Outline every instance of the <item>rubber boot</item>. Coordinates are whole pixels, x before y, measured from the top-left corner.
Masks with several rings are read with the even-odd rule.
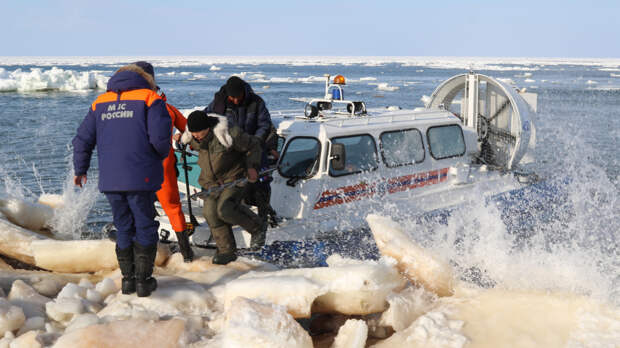
[[[277,215],[276,211],[270,206],[269,207],[269,214],[268,212],[269,219],[268,219],[270,227],[275,228],[279,226],[279,222],[280,218]]]
[[[215,240],[217,247],[217,251],[215,255],[212,260],[212,264],[224,265],[236,260],[236,242],[233,235],[231,226],[223,225],[212,230],[212,235]]]
[[[238,224],[251,235],[251,239],[250,246],[251,249],[258,249],[262,247],[265,243],[266,237],[266,232],[268,225],[267,219],[263,219],[257,215],[246,206],[244,205],[238,205],[238,210],[244,215],[243,219],[238,220]]]
[[[116,249],[116,253],[119,266],[122,276],[122,294],[133,294],[136,290],[136,284],[134,262],[134,258],[133,247],[131,246],[125,249],[120,249],[117,244]]]
[[[152,277],[152,275],[157,248],[156,244],[146,247],[142,246],[137,243],[134,243],[135,272],[136,282],[136,290],[138,297],[148,297],[157,287],[157,283],[156,279]]]
[[[267,219],[263,220],[261,218],[261,223],[251,234],[250,248],[255,250],[258,249],[262,248],[265,244],[266,238],[266,233],[268,225]]]
[[[176,232],[176,236],[178,241],[179,249],[183,257],[185,263],[189,263],[193,261],[194,255],[193,251],[190,246],[189,237],[189,231],[186,230],[182,232]]]
[[[256,197],[259,217],[260,217],[268,221],[269,226],[274,228],[278,226],[278,218],[276,213],[270,203],[271,191],[268,183],[266,184],[259,184]]]
[[[212,261],[213,264],[224,265],[236,260],[237,258],[236,253],[234,252],[224,253],[220,253],[219,250],[213,258]]]

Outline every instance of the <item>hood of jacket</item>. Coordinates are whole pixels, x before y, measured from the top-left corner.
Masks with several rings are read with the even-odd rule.
[[[214,106],[214,112],[220,114],[224,114],[225,109],[226,105],[230,106],[234,108],[238,107],[232,103],[228,101],[228,95],[225,90],[225,86],[222,86],[219,91],[215,93],[214,98],[215,103]],[[244,98],[240,106],[246,106],[251,103],[254,98],[255,93],[253,91],[252,87],[248,83],[244,81]]]
[[[254,93],[252,88],[248,83],[244,81],[244,98],[241,104],[243,106],[247,106],[253,99]]]
[[[139,89],[145,89],[156,90],[157,87],[153,77],[138,66],[134,64],[130,64],[119,69],[109,80],[107,86],[107,91],[116,92]]]

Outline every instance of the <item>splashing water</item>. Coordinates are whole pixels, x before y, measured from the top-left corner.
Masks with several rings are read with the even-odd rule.
[[[57,236],[64,239],[81,239],[86,226],[88,214],[94,206],[99,193],[96,184],[88,183],[81,189],[76,189],[73,183],[73,176],[69,175],[65,181],[62,196],[63,205],[55,210],[54,216],[51,222],[52,229]]]
[[[54,196],[59,196],[54,207],[54,214],[52,220],[48,222],[53,234],[56,238],[63,239],[80,239],[85,229],[89,213],[95,205],[97,197],[99,193],[96,186],[96,180],[91,179],[83,189],[77,190],[73,184],[73,173],[72,168],[68,168],[62,189],[62,193],[58,195],[49,193],[45,190],[42,177],[35,163],[31,163],[33,179],[28,181],[32,183],[29,186],[22,182],[21,176],[12,173],[3,166],[0,166],[0,179],[3,183],[3,195],[9,197],[21,199],[27,201],[35,202],[40,198],[56,198]],[[66,157],[66,162],[71,163],[71,157]],[[29,188],[34,185],[38,190]]]
[[[407,221],[404,225],[411,226],[408,233],[417,241],[453,263],[461,279],[484,286],[493,286],[511,289],[553,290],[577,293],[620,305],[620,249],[617,233],[620,228],[617,182],[610,178],[598,164],[601,160],[576,129],[571,135],[557,136],[554,140],[554,148],[559,148],[567,155],[552,157],[547,153],[547,159],[538,163],[537,171],[545,176],[544,185],[547,191],[534,189],[526,191],[506,201],[478,199],[447,213],[424,218],[406,219],[406,211],[395,212],[394,206],[386,207],[384,214]],[[482,197],[481,193],[472,196]]]

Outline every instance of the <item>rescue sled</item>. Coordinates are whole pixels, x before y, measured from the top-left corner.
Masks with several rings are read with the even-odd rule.
[[[536,175],[527,170],[527,164],[532,162],[536,136],[534,121],[537,95],[517,89],[489,76],[470,72],[452,77],[436,88],[425,108],[405,111],[394,107],[368,109],[363,101],[348,100],[344,98],[345,79],[339,75],[333,80],[326,74],[324,95],[317,98],[294,98],[304,103],[303,110],[272,111],[272,119],[280,139],[280,156],[273,174],[271,204],[282,221],[267,231],[267,244],[276,249],[284,242],[298,243],[298,248],[313,248],[317,245],[305,241],[322,241],[342,235],[353,243],[365,236],[353,233],[366,226],[364,219],[370,212],[382,212],[387,206],[402,207],[412,216],[457,206],[481,195],[491,197],[522,189],[536,181]],[[202,216],[202,199],[191,201],[193,215],[199,224],[191,238],[194,246],[214,246],[207,224]],[[190,155],[187,159],[190,196],[201,191],[197,181],[200,170],[196,163],[197,157]],[[165,241],[175,239],[163,210],[159,209],[160,234]],[[250,236],[237,226],[234,230],[238,248],[248,248]],[[183,161],[179,158],[179,185],[183,202],[187,203]],[[188,207],[184,205],[184,212],[188,215]]]

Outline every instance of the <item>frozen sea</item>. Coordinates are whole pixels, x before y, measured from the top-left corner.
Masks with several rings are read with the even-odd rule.
[[[536,172],[547,181],[560,187],[567,200],[548,208],[547,214],[534,214],[534,228],[526,232],[530,238],[517,249],[505,236],[506,227],[497,210],[481,201],[471,209],[451,214],[446,224],[418,223],[413,227],[418,231],[433,230],[434,239],[425,242],[457,263],[488,269],[496,281],[507,283],[537,282],[541,287],[557,287],[589,294],[618,304],[620,296],[620,203],[618,199],[620,167],[618,149],[620,134],[620,59],[455,58],[435,57],[63,57],[0,57],[0,196],[15,196],[34,200],[43,193],[63,194],[75,204],[54,222],[61,231],[74,234],[84,230],[95,232],[112,219],[108,205],[96,188],[96,161],[92,160],[87,190],[77,191],[72,186],[71,142],[77,128],[95,97],[104,91],[107,80],[119,66],[140,59],[154,63],[157,82],[167,95],[170,103],[183,111],[206,106],[219,88],[230,75],[236,74],[247,80],[266,102],[273,115],[283,109],[302,109],[303,105],[289,98],[319,96],[323,90],[323,74],[342,74],[347,78],[346,97],[365,101],[368,107],[399,106],[403,108],[423,107],[425,100],[441,82],[454,75],[472,70],[508,81],[538,95]],[[390,216],[392,212],[386,209],[382,214]]]

